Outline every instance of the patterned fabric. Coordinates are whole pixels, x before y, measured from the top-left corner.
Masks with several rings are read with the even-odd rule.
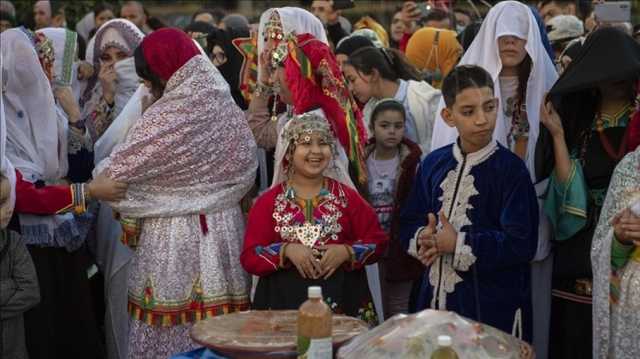
[[[315,255],[321,255],[323,245],[338,244],[348,245],[352,256],[351,262],[344,265],[345,270],[351,271],[362,269],[364,265],[373,263],[385,250],[387,239],[385,234],[379,226],[375,212],[352,188],[326,177],[324,188],[319,196],[307,203],[296,198],[294,189],[285,182],[274,187],[259,198],[251,210],[241,260],[243,267],[250,273],[261,276],[266,276],[282,269],[280,265],[281,257],[281,248],[272,244],[301,243],[313,249]]]
[[[361,114],[355,101],[348,90],[346,83],[335,57],[328,46],[321,41],[308,34],[303,34],[291,39],[287,42],[288,52],[284,60],[286,83],[292,94],[294,111],[298,115],[319,107],[323,110],[336,138],[344,148],[350,164],[354,171],[359,184],[366,184],[367,178],[363,152],[366,139],[366,134]]]
[[[594,236],[591,251],[591,257],[594,278],[593,287],[593,358],[600,358],[609,357],[623,359],[628,359],[640,357],[640,325],[640,314],[637,310],[640,306],[640,262],[630,259],[625,266],[615,273],[611,268],[611,250],[614,239],[613,228],[609,223],[613,217],[636,202],[640,200],[640,148],[625,157],[617,166],[610,182],[608,192]],[[611,281],[620,290],[616,293],[610,291]],[[610,294],[615,294],[617,299],[615,304],[610,302]]]
[[[129,312],[135,320],[130,335],[130,354],[145,353],[142,357],[165,357],[167,352],[175,353],[190,349],[181,345],[190,341],[186,330],[175,329],[175,337],[168,342],[164,341],[173,329],[206,317],[249,308],[249,281],[239,262],[241,240],[243,233],[243,217],[238,203],[253,182],[256,168],[256,146],[243,114],[233,101],[226,83],[212,63],[204,55],[196,55],[173,74],[167,83],[163,96],[150,106],[130,129],[125,142],[116,146],[110,156],[98,165],[97,172],[129,185],[126,199],[110,205],[123,216],[141,219],[139,241],[130,269],[129,282]]]

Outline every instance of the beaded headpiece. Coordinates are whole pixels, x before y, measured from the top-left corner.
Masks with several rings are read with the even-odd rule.
[[[283,132],[282,136],[286,143],[296,145],[310,142],[312,133],[320,136],[323,142],[330,145],[334,150],[335,142],[335,138],[328,122],[325,118],[315,113],[306,113],[295,117],[290,122],[287,128]]]
[[[295,48],[297,40],[294,34],[289,34],[280,41],[278,43],[271,53],[270,60],[272,69],[275,69],[284,63],[285,60],[291,49]]]
[[[51,40],[41,33],[35,33],[35,48],[38,54],[39,59],[43,62],[53,64],[55,57],[54,53],[53,44]]]
[[[264,28],[262,35],[266,42],[271,39],[276,41],[280,41],[284,39],[284,30],[280,18],[279,14],[275,11],[273,11],[269,19]]]

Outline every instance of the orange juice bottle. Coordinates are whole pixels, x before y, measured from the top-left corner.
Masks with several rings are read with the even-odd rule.
[[[333,354],[332,351],[332,313],[329,307],[323,300],[321,287],[317,286],[308,287],[308,300],[303,303],[299,310],[297,326],[297,348],[298,358],[319,359],[331,359]]]

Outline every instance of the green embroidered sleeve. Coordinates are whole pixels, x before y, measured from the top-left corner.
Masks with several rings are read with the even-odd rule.
[[[586,225],[587,217],[587,188],[581,165],[577,160],[573,159],[571,173],[569,179],[564,183],[558,180],[554,171],[551,176],[547,193],[544,203],[544,210],[551,222],[554,229],[555,239],[561,241],[568,239],[574,235]]]
[[[631,256],[634,249],[634,245],[625,245],[621,243],[614,237],[611,247],[611,265],[613,270],[617,270],[625,266]]]

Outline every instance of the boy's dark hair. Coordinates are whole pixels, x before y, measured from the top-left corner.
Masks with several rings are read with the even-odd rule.
[[[437,8],[430,10],[428,14],[422,19],[422,22],[425,23],[429,21],[437,21],[450,20],[450,15],[447,11]]]
[[[377,104],[372,112],[370,119],[370,128],[374,128],[377,117],[380,113],[387,111],[394,111],[402,113],[403,120],[406,120],[406,117],[404,105],[398,101],[393,99],[387,99],[383,100]]]
[[[350,56],[346,64],[353,66],[357,70],[367,75],[371,74],[374,68],[377,70],[382,78],[393,81],[400,79],[407,80],[417,80],[421,77],[419,72],[411,65],[402,53],[394,49],[370,47],[363,47],[353,52]]]
[[[473,65],[461,65],[456,67],[447,75],[443,81],[441,90],[446,106],[450,109],[455,103],[456,97],[459,93],[468,88],[480,88],[487,87],[494,91],[494,82],[489,73],[481,67]]]

